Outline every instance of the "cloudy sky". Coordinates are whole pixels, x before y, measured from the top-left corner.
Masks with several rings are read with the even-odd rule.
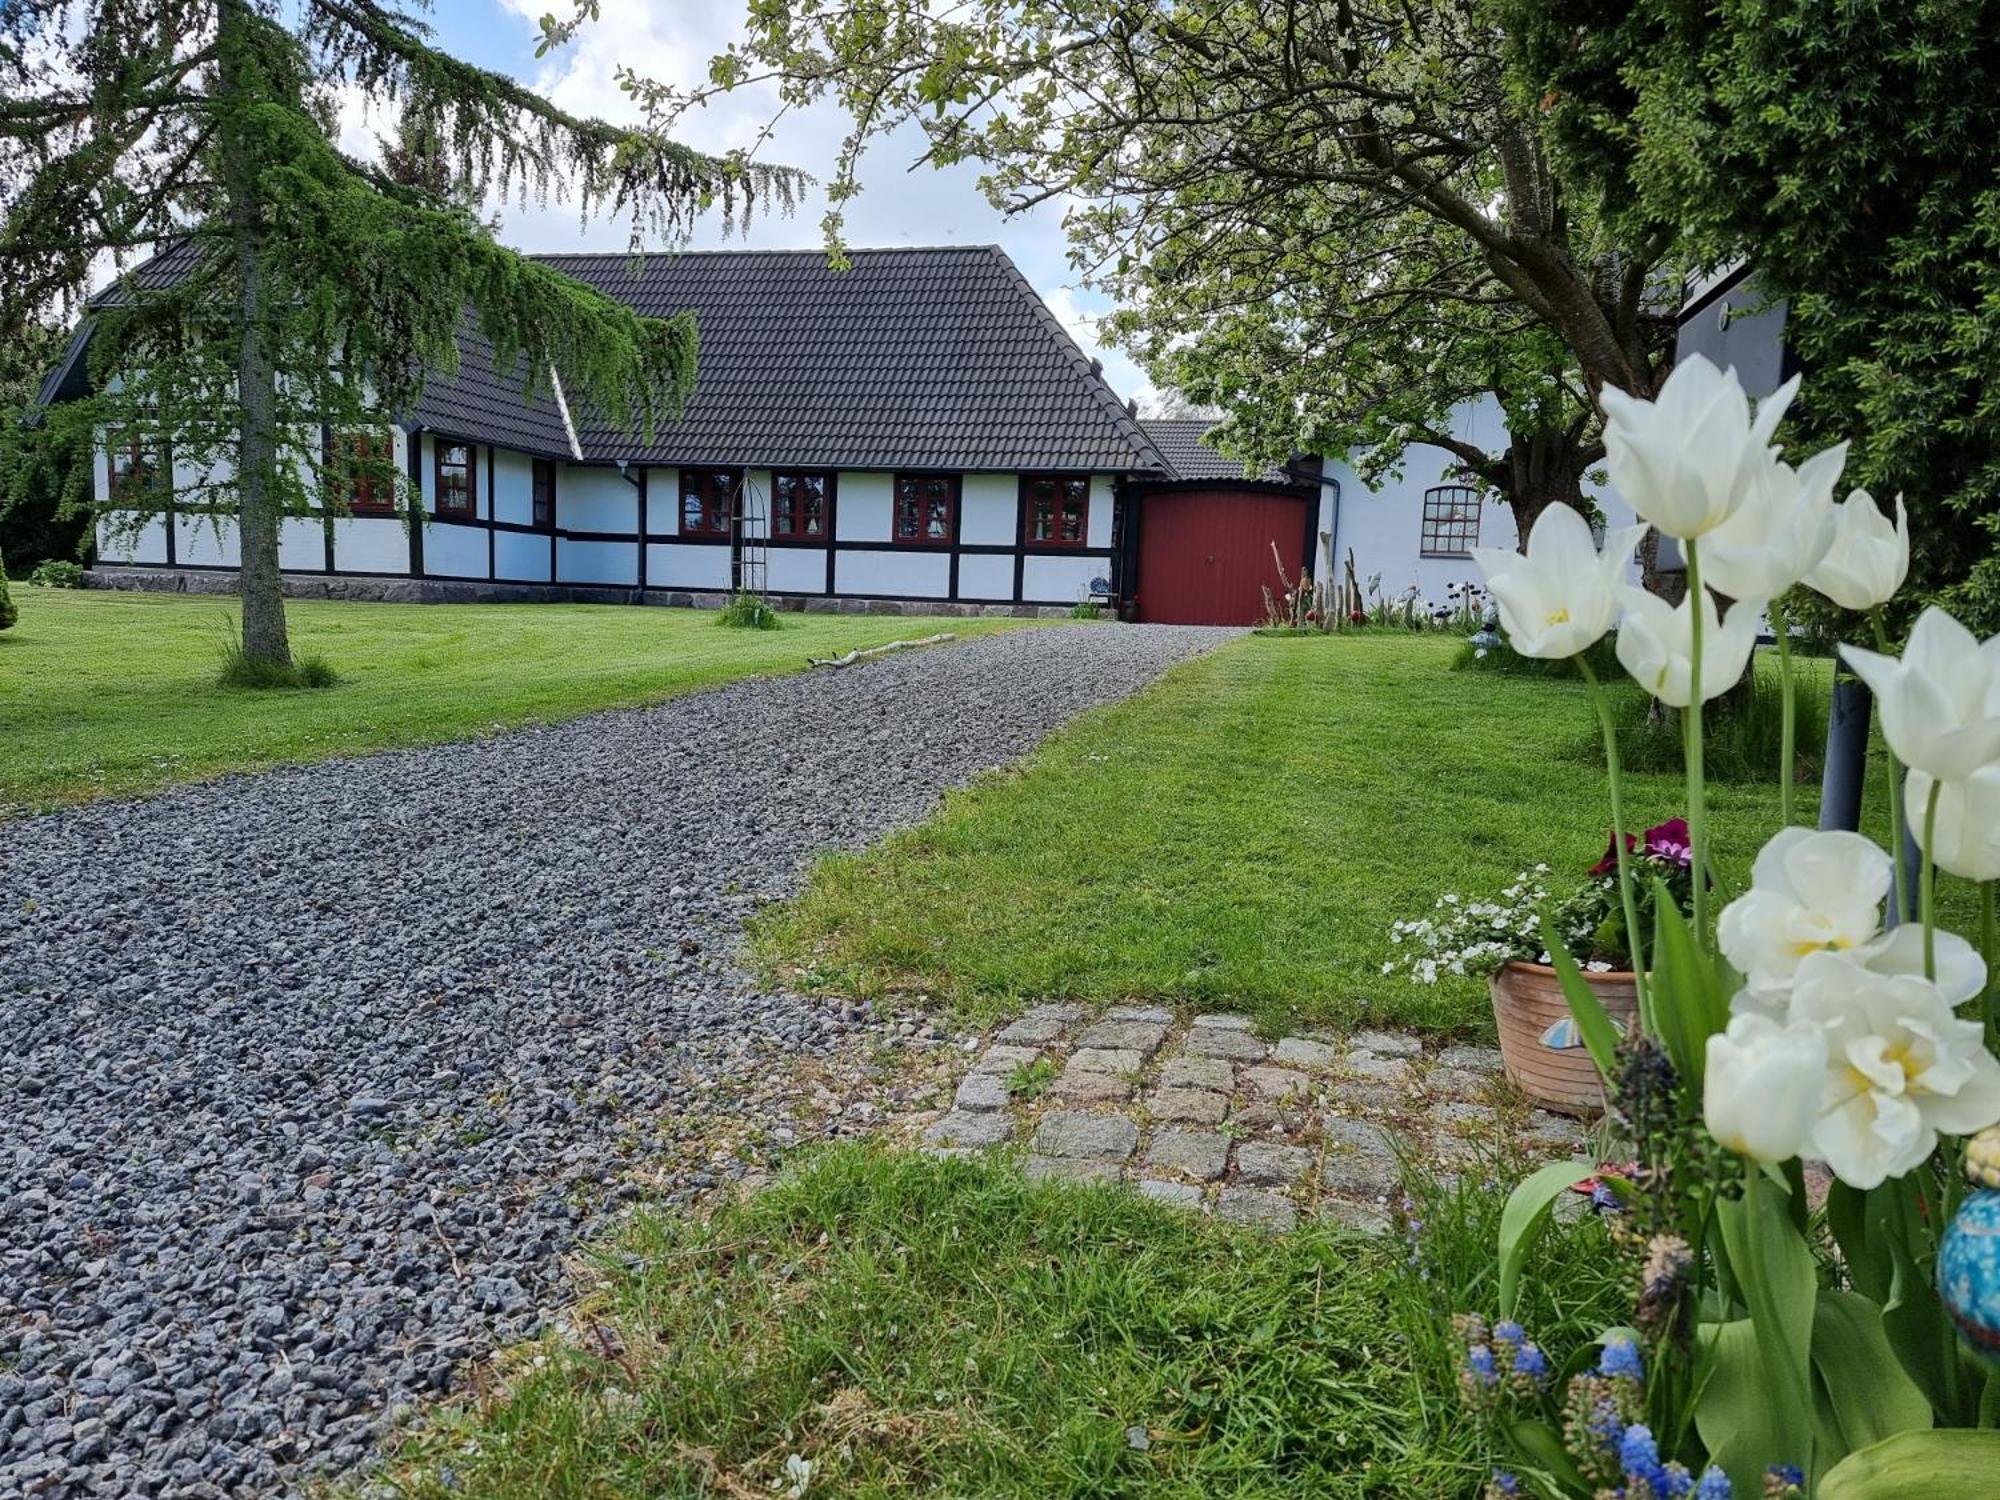
[[[546,59],[534,57],[539,17],[551,8],[549,0],[437,0],[430,18],[440,45],[465,59],[523,80],[574,112],[624,121],[638,117],[613,80],[620,63],[655,79],[688,87],[706,79],[709,60],[737,34],[746,0],[601,0],[601,20],[588,24],[575,42]],[[847,204],[845,237],[850,246],[1000,243],[1086,350],[1103,358],[1110,382],[1121,395],[1150,398],[1151,390],[1129,359],[1096,344],[1091,315],[1106,308],[1103,299],[1078,290],[1066,260],[1060,208],[1052,205],[1013,219],[994,211],[979,188],[977,168],[908,170],[922,147],[920,136],[879,140],[862,163],[863,192]],[[626,226],[610,221],[580,222],[574,205],[498,204],[504,241],[528,252],[626,248]],[[783,119],[761,157],[829,179],[848,123],[836,107],[822,106]],[[750,146],[775,111],[770,93],[746,90],[691,116],[677,135],[687,145],[714,151]],[[747,229],[725,237],[719,219],[704,224],[690,243],[698,247],[820,248],[825,198],[815,191],[789,216],[759,216]],[[377,133],[393,132],[393,115],[349,116],[342,135],[350,148],[368,148]]]

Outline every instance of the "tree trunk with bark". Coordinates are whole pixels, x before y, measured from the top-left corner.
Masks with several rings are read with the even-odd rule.
[[[239,412],[237,474],[241,646],[248,659],[286,667],[291,664],[279,555],[279,506],[275,488],[279,452],[277,375],[271,348],[256,163],[239,114],[248,104],[252,86],[247,73],[255,64],[244,52],[249,39],[241,23],[240,0],[223,0],[219,7],[218,86],[224,105],[219,122],[220,165],[235,253],[240,344],[237,365]]]

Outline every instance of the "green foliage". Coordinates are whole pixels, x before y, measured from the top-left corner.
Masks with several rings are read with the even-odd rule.
[[[1708,777],[1722,782],[1777,782],[1780,761],[1783,724],[1781,686],[1773,672],[1758,669],[1741,684],[1707,706],[1704,722],[1704,746]],[[1683,711],[1656,706],[1644,692],[1620,677],[1611,679],[1610,693],[1622,761],[1629,771],[1674,775],[1684,765]],[[1820,775],[1830,703],[1831,675],[1825,666],[1800,660],[1795,669],[1797,726],[1795,774],[1800,784],[1816,783]],[[1575,763],[1604,766],[1602,734],[1581,731],[1561,752]]]
[[[1103,617],[1103,607],[1098,601],[1080,601],[1071,607],[1068,617],[1078,620],[1096,620]]]
[[[10,629],[19,621],[18,608],[14,603],[10,594],[4,566],[4,559],[0,557],[0,630]]]
[[[27,318],[0,337],[0,548],[18,568],[29,568],[47,559],[72,559],[79,556],[88,536],[88,517],[81,510],[65,507],[64,496],[87,487],[90,458],[89,445],[23,442],[22,423],[27,422],[44,377],[61,358],[69,340],[65,329],[41,318]]]
[[[84,569],[80,564],[66,560],[50,559],[39,563],[28,576],[28,583],[40,587],[59,589],[81,589],[84,585]]]
[[[1515,651],[1503,638],[1500,645],[1482,648],[1467,640],[1459,647],[1450,664],[1451,670],[1494,674],[1498,676],[1581,680],[1576,658],[1548,659],[1525,656]],[[1619,681],[1623,672],[1615,656],[1616,639],[1614,633],[1602,637],[1582,654],[1602,681]]]
[[[1520,90],[1544,101],[1553,140],[1619,215],[1684,224],[1695,253],[1712,264],[1748,257],[1763,293],[1789,302],[1785,338],[1811,374],[1792,416],[1790,441],[1804,452],[1851,437],[1846,476],[1885,502],[1901,491],[1912,513],[1913,585],[1896,604],[1905,619],[1927,602],[1941,602],[1982,635],[2000,631],[2000,394],[1992,354],[2000,332],[2000,70],[2000,5],[1991,0],[1865,0],[1830,6],[1811,0],[1728,0],[1705,6],[1647,0],[1610,15],[1588,0],[1509,0],[1504,6]]]
[[[723,627],[758,630],[777,630],[782,628],[782,621],[776,609],[760,596],[747,593],[739,593],[717,614],[716,623]]]
[[[1042,1054],[1029,1062],[1016,1064],[1007,1076],[1006,1089],[1011,1096],[1019,1100],[1032,1100],[1046,1093],[1058,1075],[1057,1065],[1052,1058]]]
[[[335,684],[337,677],[329,662],[321,655],[299,655],[286,662],[279,662],[245,652],[240,638],[231,634],[220,648],[216,682],[222,688],[253,690],[299,690],[328,688]]]
[[[1452,1349],[1438,1332],[1437,1305],[1483,1285],[1498,1196],[1477,1186],[1412,1185],[1402,1239],[1358,1236],[1322,1221],[1279,1235],[1248,1232],[1112,1190],[1027,1182],[1009,1160],[939,1160],[871,1145],[824,1149],[794,1164],[769,1188],[722,1203],[712,1217],[645,1208],[598,1254],[578,1325],[602,1330],[592,1338],[548,1338],[504,1355],[494,1383],[410,1431],[384,1478],[412,1500],[475,1494],[494,1500],[781,1495],[793,1453],[814,1466],[805,1494],[858,1497],[1311,1497],[1472,1500],[1488,1477],[1483,1442],[1452,1406],[1425,1393],[1451,1377]],[[1553,1333],[1579,1332],[1609,1311],[1602,1230],[1588,1225],[1548,1236],[1524,1291],[1524,1312]]]

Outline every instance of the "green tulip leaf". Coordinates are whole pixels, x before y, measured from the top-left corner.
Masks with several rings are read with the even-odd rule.
[[[1518,1302],[1521,1271],[1527,1255],[1546,1220],[1553,1202],[1570,1188],[1594,1174],[1595,1168],[1587,1162],[1563,1161],[1543,1166],[1514,1189],[1503,1210],[1499,1234],[1498,1308],[1500,1317],[1513,1318]]]
[[[1803,1461],[1805,1455],[1790,1444],[1795,1440],[1779,1420],[1775,1405],[1765,1398],[1763,1367],[1756,1330],[1749,1318],[1699,1325],[1700,1359],[1695,1425],[1712,1462],[1725,1470],[1737,1495],[1754,1496],[1760,1493],[1766,1468],[1776,1462]]]
[[[1548,1474],[1564,1492],[1583,1492],[1589,1487],[1566,1450],[1560,1435],[1546,1423],[1538,1420],[1519,1419],[1503,1423],[1503,1430],[1510,1444],[1526,1465]]]
[[[1810,1460],[1815,1433],[1811,1378],[1811,1345],[1818,1285],[1813,1253],[1791,1220],[1787,1194],[1752,1164],[1742,1197],[1717,1203],[1717,1217],[1731,1266],[1737,1277],[1754,1328],[1765,1403],[1782,1442],[1765,1462],[1794,1461],[1811,1474],[1816,1468]]]
[[[1601,1077],[1608,1083],[1614,1075],[1619,1033],[1601,1004],[1584,979],[1574,958],[1568,951],[1548,917],[1543,915],[1540,922],[1544,944],[1584,1043]]]
[[[1663,883],[1659,883],[1655,896],[1656,925],[1652,987],[1652,1007],[1660,1034],[1677,1071],[1693,1096],[1697,1095],[1705,1069],[1707,1037],[1727,1027],[1729,994],[1714,963],[1703,954],[1688,923]]]
[[[1903,1432],[1847,1456],[1825,1475],[1815,1493],[1817,1500],[1992,1500],[2000,1491],[2000,1431],[1989,1429],[1940,1429]]]
[[[1811,1347],[1822,1463],[1865,1448],[1901,1432],[1932,1427],[1932,1402],[1901,1367],[1884,1331],[1881,1307],[1866,1298],[1850,1292],[1824,1290],[1819,1293],[1812,1325]]]
[[[1885,1245],[1884,1206],[1875,1194],[1861,1191],[1837,1180],[1830,1187],[1826,1201],[1827,1220],[1855,1288],[1877,1304],[1887,1303],[1890,1293],[1894,1262]]]

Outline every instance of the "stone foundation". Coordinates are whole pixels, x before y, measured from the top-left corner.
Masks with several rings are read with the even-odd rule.
[[[577,603],[643,605],[715,610],[728,604],[733,596],[725,592],[432,579],[290,575],[283,578],[284,592],[290,598],[399,603]],[[929,600],[893,600],[851,597],[772,595],[769,602],[781,611],[821,614],[946,617],[1068,618],[1069,606]],[[89,588],[213,595],[237,592],[235,571],[186,568],[108,566],[87,570],[84,581]]]

